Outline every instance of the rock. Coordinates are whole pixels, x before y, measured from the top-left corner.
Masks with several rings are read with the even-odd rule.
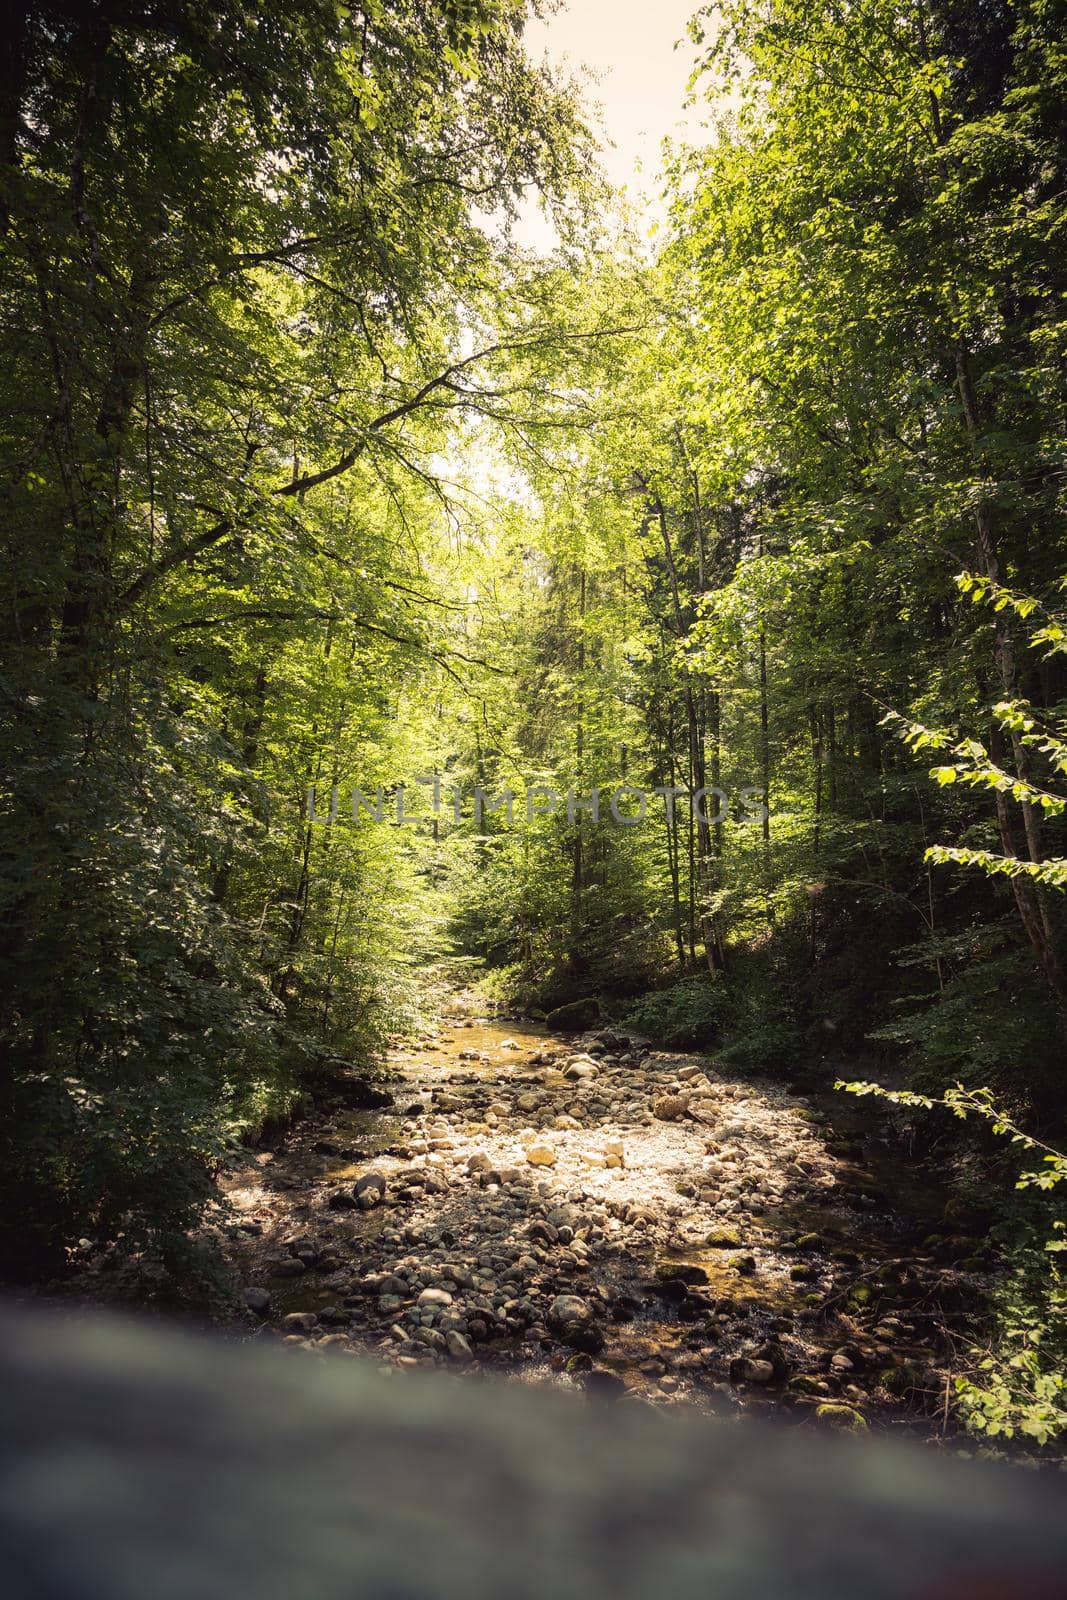
[[[342,1306],[330,1305],[322,1308],[318,1314],[320,1321],[333,1326],[347,1325],[351,1319],[351,1312]]]
[[[580,1032],[595,1025],[599,1021],[601,1013],[599,1003],[593,996],[585,999],[567,1003],[548,1012],[545,1019],[546,1027],[553,1032]]]
[[[449,1292],[442,1289],[430,1287],[422,1290],[417,1299],[417,1304],[422,1307],[447,1307],[452,1305],[453,1297]]]
[[[774,1365],[768,1360],[743,1357],[734,1360],[730,1365],[730,1378],[733,1383],[745,1382],[759,1384],[765,1384],[773,1381],[775,1374]]]
[[[585,1393],[596,1399],[615,1400],[626,1394],[626,1385],[622,1377],[609,1369],[593,1367],[579,1374],[579,1380]]]
[[[519,1096],[516,1102],[516,1109],[527,1114],[537,1111],[543,1102],[543,1095],[533,1092],[528,1092]]]
[[[833,1428],[854,1433],[861,1433],[867,1431],[868,1425],[861,1413],[851,1406],[837,1402],[825,1402],[815,1407],[815,1415],[817,1420]]]
[[[320,1250],[315,1240],[309,1237],[304,1236],[286,1240],[285,1243],[291,1255],[302,1261],[309,1268],[319,1260]]]
[[[414,1340],[437,1352],[443,1353],[447,1350],[446,1337],[434,1328],[420,1328],[413,1335]]]
[[[267,1290],[257,1287],[249,1287],[244,1290],[243,1295],[244,1302],[248,1309],[257,1315],[266,1316],[270,1309],[270,1295]]]
[[[288,1333],[306,1333],[314,1330],[318,1322],[317,1314],[310,1312],[291,1312],[283,1317],[281,1326]]]
[[[701,1266],[682,1264],[673,1264],[657,1269],[657,1280],[663,1284],[677,1282],[683,1285],[695,1286],[706,1285],[708,1281],[707,1272]]]
[[[705,1240],[706,1247],[711,1248],[736,1249],[740,1247],[741,1243],[740,1235],[736,1229],[728,1227],[718,1227],[712,1229],[708,1234]]]
[[[367,1210],[377,1206],[384,1200],[386,1189],[386,1180],[383,1174],[376,1172],[371,1172],[361,1176],[357,1181],[354,1192],[357,1206],[362,1210]]]
[[[770,1340],[756,1351],[756,1358],[761,1361],[769,1361],[773,1367],[775,1379],[781,1382],[789,1377],[790,1371],[789,1361],[783,1348],[774,1340]]]
[[[329,1206],[334,1209],[356,1209],[357,1201],[354,1193],[351,1188],[340,1187],[335,1189],[330,1193],[328,1201]]]
[[[604,1150],[607,1166],[625,1167],[625,1143],[621,1140],[608,1140],[604,1146]]]
[[[602,1347],[603,1337],[595,1322],[592,1309],[587,1302],[577,1295],[559,1295],[549,1306],[546,1319],[549,1329],[564,1342],[577,1349],[594,1353]]]
[[[473,1351],[466,1337],[459,1330],[450,1329],[444,1334],[447,1353],[450,1359],[462,1363],[470,1362],[473,1358]]]
[[[656,1119],[664,1121],[677,1121],[685,1114],[688,1104],[686,1097],[674,1094],[667,1094],[658,1097],[653,1101],[652,1108],[653,1115]]]
[[[355,1074],[349,1063],[337,1060],[326,1062],[326,1070],[331,1074],[328,1087],[335,1097],[354,1109],[384,1109],[394,1104],[394,1096],[381,1086]]]
[[[828,1386],[825,1381],[814,1374],[796,1374],[789,1380],[788,1389],[791,1394],[806,1397],[828,1393]]]
[[[270,1263],[270,1275],[276,1277],[294,1277],[302,1274],[307,1270],[304,1262],[292,1257],[288,1257],[282,1260]]]
[[[555,1166],[557,1159],[557,1153],[554,1147],[546,1142],[537,1142],[527,1147],[525,1154],[528,1163],[537,1166]]]

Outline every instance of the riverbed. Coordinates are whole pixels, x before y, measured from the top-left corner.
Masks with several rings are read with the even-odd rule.
[[[312,1351],[327,1348],[372,1356],[390,1371],[435,1364],[465,1375],[488,1368],[522,1381],[572,1385],[613,1399],[723,1411],[760,1410],[858,1431],[874,1424],[940,1439],[950,1433],[951,1321],[980,1288],[978,1275],[938,1249],[938,1195],[925,1192],[899,1152],[856,1138],[853,1109],[719,1067],[707,1056],[661,1051],[617,1028],[560,1039],[533,1022],[480,1017],[477,996],[463,995],[416,1041],[393,1049],[379,1084],[393,1104],[372,1110],[336,1104],[305,1117],[274,1149],[251,1153],[221,1178],[233,1216],[224,1245],[249,1307],[250,1332]]]

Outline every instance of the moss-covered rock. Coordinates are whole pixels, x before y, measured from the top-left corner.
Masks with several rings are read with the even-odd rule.
[[[861,1413],[851,1406],[838,1402],[826,1402],[816,1406],[815,1415],[817,1420],[826,1425],[842,1431],[860,1433],[868,1431],[868,1423]]]
[[[741,1239],[738,1231],[734,1228],[723,1226],[714,1228],[708,1233],[705,1242],[706,1247],[711,1248],[734,1249],[741,1248]]]
[[[789,1393],[798,1396],[812,1396],[827,1393],[827,1385],[825,1380],[814,1374],[796,1374],[790,1380],[788,1386]]]
[[[582,1031],[595,1025],[601,1018],[600,1004],[594,996],[564,1004],[548,1012],[545,1018],[546,1025],[550,1031],[565,1033]]]

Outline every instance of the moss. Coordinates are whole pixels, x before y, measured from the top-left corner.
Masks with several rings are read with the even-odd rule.
[[[799,1395],[818,1395],[826,1392],[825,1381],[816,1375],[812,1374],[797,1374],[788,1383],[788,1392]]]
[[[917,1362],[907,1361],[898,1366],[888,1368],[879,1373],[878,1381],[881,1386],[891,1393],[898,1396],[921,1386],[923,1379],[922,1367]]]
[[[812,1265],[805,1263],[796,1263],[789,1268],[789,1277],[796,1282],[804,1282],[812,1280],[815,1276],[815,1269]]]
[[[867,1431],[868,1423],[859,1411],[852,1407],[838,1402],[827,1402],[816,1406],[815,1415],[820,1422],[839,1430],[856,1433]]]
[[[741,1243],[740,1235],[736,1229],[725,1227],[711,1229],[706,1239],[706,1247],[711,1248],[735,1249],[740,1247]]]
[[[596,1025],[601,1020],[601,1009],[598,1001],[594,996],[565,1003],[548,1012],[545,1019],[546,1025],[551,1032],[579,1032]]]

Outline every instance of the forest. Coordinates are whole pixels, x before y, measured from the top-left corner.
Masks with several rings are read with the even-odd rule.
[[[664,1403],[771,1408],[855,1432],[876,1424],[959,1446],[1058,1461],[1067,1439],[1067,1184],[1067,482],[1067,44],[1062,0],[732,0],[695,10],[683,42],[704,136],[669,145],[656,232],[608,181],[583,85],[524,42],[543,0],[215,0],[48,0],[16,7],[0,50],[0,306],[4,347],[0,687],[0,1251],[3,1279],[21,1295],[190,1309],[249,1337],[346,1346],[401,1365],[544,1366],[556,1379]],[[522,228],[532,206],[555,242],[535,249]]]

